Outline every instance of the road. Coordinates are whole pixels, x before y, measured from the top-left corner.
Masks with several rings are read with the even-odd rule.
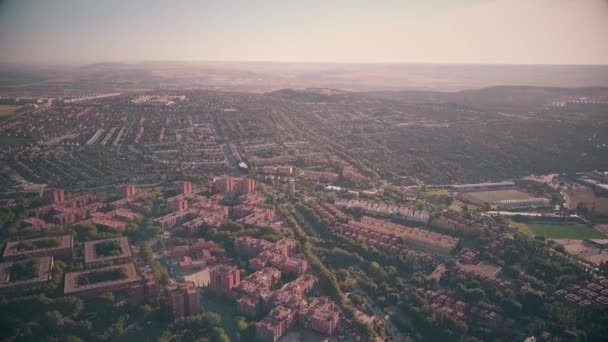
[[[316,229],[309,224],[308,220],[303,217],[303,216],[291,202],[287,202],[290,207],[294,213],[299,223],[301,223],[304,227],[306,231],[306,232],[310,233],[316,237],[319,237],[320,235]]]
[[[355,289],[356,292],[364,297],[375,317],[382,322],[384,327],[387,331],[392,336],[390,341],[411,341],[407,336],[403,336],[398,328],[394,324],[390,319],[384,312],[376,303],[372,297],[354,281]],[[358,269],[359,272],[364,273],[359,267]]]
[[[371,296],[358,285],[355,280],[354,284],[356,292],[363,296],[366,300],[376,319],[380,320],[383,324],[384,327],[391,336],[390,341],[410,341],[407,337],[403,336],[399,330],[390,319],[376,303]],[[319,235],[315,228],[310,225],[308,221],[303,216],[295,207],[291,202],[288,202],[294,213],[299,223],[301,223],[309,233],[318,237]],[[359,272],[364,273],[360,268],[357,268]]]

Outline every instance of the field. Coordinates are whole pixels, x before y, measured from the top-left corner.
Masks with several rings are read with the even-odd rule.
[[[455,199],[450,206],[449,209],[454,210],[460,212],[462,211],[462,207],[466,205],[467,206],[469,210],[475,210],[481,207],[470,203],[465,203],[457,199]]]
[[[575,209],[579,203],[583,203],[589,208],[595,208],[595,213],[599,215],[608,215],[608,197],[600,197],[596,196],[593,190],[589,188],[584,186],[576,185],[565,190],[564,193],[565,193],[566,205],[569,209]]]
[[[568,253],[572,254],[591,262],[595,264],[599,264],[608,261],[608,253],[586,243],[582,240],[560,239],[554,240],[559,244],[564,246],[564,247]],[[593,240],[603,243],[608,243],[608,240],[603,239],[599,241],[597,240]]]
[[[532,236],[544,236],[551,239],[574,239],[578,240],[587,239],[604,239],[608,237],[601,232],[585,224],[575,223],[526,223],[509,220],[509,225],[523,233]]]
[[[19,106],[7,105],[0,105],[0,117],[4,116],[8,116],[14,114],[18,107]]]
[[[425,195],[434,196],[450,196],[451,194],[451,192],[445,189],[436,189],[434,190],[429,190],[425,192]]]
[[[501,267],[482,261],[475,265],[460,265],[459,267],[466,269],[472,270],[478,273],[481,273],[489,277],[495,277],[497,273],[501,270]]]
[[[532,196],[518,190],[511,189],[509,190],[483,191],[462,193],[458,196],[462,201],[470,202],[475,204],[482,205],[487,202],[487,203],[494,204],[502,200],[516,200],[532,198]]]
[[[4,136],[0,136],[0,146],[16,146],[30,142],[31,139],[30,139],[26,137]]]

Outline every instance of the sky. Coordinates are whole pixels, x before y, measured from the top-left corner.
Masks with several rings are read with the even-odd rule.
[[[413,63],[553,64],[608,64],[608,0],[298,0],[165,0],[0,0],[0,63],[84,63],[150,61],[243,61]]]

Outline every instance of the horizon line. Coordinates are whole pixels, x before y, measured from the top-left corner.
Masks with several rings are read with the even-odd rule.
[[[496,62],[494,63],[484,62],[439,62],[433,61],[429,62],[413,61],[301,61],[279,60],[216,60],[194,59],[175,60],[171,59],[163,60],[145,59],[143,60],[123,60],[89,61],[74,61],[22,62],[16,61],[10,62],[0,61],[0,66],[88,66],[100,64],[123,64],[132,65],[150,63],[183,63],[236,64],[240,63],[257,64],[289,64],[334,65],[442,65],[465,66],[554,66],[603,67],[607,67],[608,63],[604,64],[586,63],[515,63]]]

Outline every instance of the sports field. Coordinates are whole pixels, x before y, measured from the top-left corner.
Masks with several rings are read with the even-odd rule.
[[[608,237],[601,232],[585,224],[575,223],[529,223],[517,222],[510,220],[509,225],[523,233],[532,236],[544,236],[551,239],[574,239],[578,240],[587,239],[604,239]]]
[[[502,200],[513,200],[528,199],[533,197],[530,195],[515,189],[510,189],[508,190],[482,191],[461,193],[459,196],[462,200],[474,203],[475,204],[482,205],[487,202],[487,203],[494,204]]]
[[[4,116],[8,116],[14,114],[18,107],[19,106],[7,105],[0,105],[0,117]]]

